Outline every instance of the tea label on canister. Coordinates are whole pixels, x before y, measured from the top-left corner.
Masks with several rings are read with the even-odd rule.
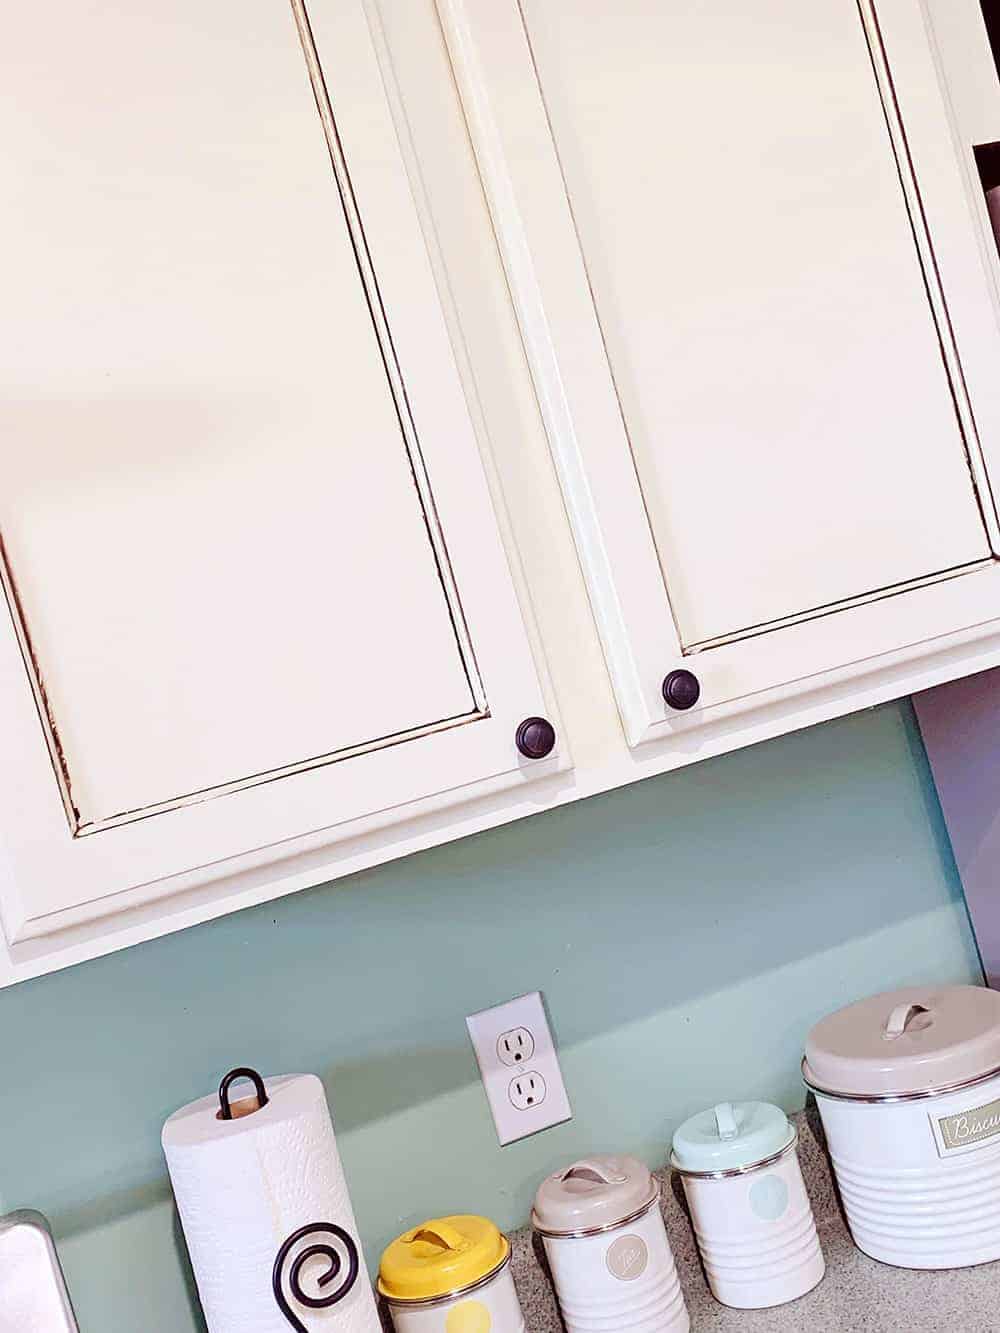
[[[607,1268],[614,1277],[625,1282],[637,1280],[646,1270],[649,1258],[648,1247],[642,1237],[634,1234],[629,1234],[619,1238],[610,1246],[606,1258]]]
[[[972,1151],[994,1144],[1000,1139],[1000,1099],[944,1116],[930,1116],[931,1127],[940,1156],[945,1157]]]

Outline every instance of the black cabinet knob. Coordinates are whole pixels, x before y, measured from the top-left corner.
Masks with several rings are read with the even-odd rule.
[[[550,754],[555,747],[556,735],[553,725],[546,718],[530,717],[521,722],[517,729],[516,738],[517,749],[526,758],[535,760],[544,758]]]
[[[686,710],[692,708],[697,702],[700,696],[700,683],[693,673],[685,669],[677,669],[670,672],[664,679],[662,686],[663,699],[674,710]]]

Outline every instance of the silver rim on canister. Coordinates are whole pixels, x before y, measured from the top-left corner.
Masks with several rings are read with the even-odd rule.
[[[408,1300],[388,1296],[382,1293],[385,1300],[390,1306],[406,1309],[430,1308],[447,1303],[475,1292],[492,1282],[511,1263],[511,1251],[508,1244],[508,1253],[495,1268],[475,1282],[437,1296]]]
[[[772,1166],[797,1148],[798,1142],[798,1133],[793,1128],[788,1142],[776,1153],[745,1166],[714,1171],[698,1171],[687,1169],[679,1165],[671,1153],[671,1166],[683,1177],[695,1179],[706,1179],[717,1180],[734,1178],[747,1175]]]
[[[942,1096],[979,1086],[1000,1076],[1000,1067],[996,1068],[974,1077],[954,1083],[916,1091],[892,1093],[851,1093],[829,1090],[811,1080],[807,1074],[807,1061],[804,1056],[801,1063],[802,1079],[806,1086],[817,1095],[834,1100],[864,1104],[891,1104],[924,1100]]]
[[[632,1213],[616,1221],[589,1228],[568,1231],[544,1229],[532,1218],[532,1226],[535,1233],[545,1238],[558,1239],[579,1238],[603,1235],[630,1225],[650,1212],[653,1207],[658,1205],[661,1195],[660,1184],[654,1180],[654,1187],[651,1197]]]

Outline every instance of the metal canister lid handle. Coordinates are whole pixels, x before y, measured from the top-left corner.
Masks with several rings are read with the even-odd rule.
[[[257,1071],[243,1066],[232,1070],[225,1075],[221,1081],[219,1089],[220,1118],[227,1121],[234,1119],[230,1101],[230,1089],[232,1084],[242,1079],[246,1079],[253,1083],[259,1110],[267,1105],[269,1100],[263,1079]]]
[[[719,1137],[723,1140],[730,1140],[736,1137],[739,1131],[733,1106],[730,1102],[717,1104],[714,1108],[714,1114]]]
[[[892,1010],[886,1022],[883,1035],[885,1040],[894,1040],[905,1033],[912,1018],[930,1012],[926,1007],[917,1003],[901,1003]]]
[[[408,1234],[405,1238],[407,1245],[422,1240],[428,1243],[437,1244],[450,1251],[459,1252],[469,1249],[469,1243],[466,1237],[447,1222],[442,1220],[433,1220],[425,1223]]]
[[[582,1159],[571,1166],[562,1173],[560,1178],[564,1182],[574,1179],[590,1180],[598,1184],[622,1184],[628,1179],[627,1175],[613,1174],[602,1164],[591,1159]]]

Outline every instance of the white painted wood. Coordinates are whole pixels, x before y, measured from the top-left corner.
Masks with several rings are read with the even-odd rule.
[[[680,650],[635,470],[621,464],[629,444],[590,293],[589,284],[520,13],[513,3],[469,5],[465,0],[437,0],[473,142],[552,451],[573,525],[622,719],[630,740],[637,743],[660,712],[659,683],[651,681],[650,664],[678,657]]]
[[[473,154],[431,0],[379,0],[386,42],[375,25],[374,42],[397,123],[435,278],[466,399],[475,422],[519,601],[533,610],[526,628],[539,656],[539,627],[562,719],[559,735],[572,738],[574,763],[529,781],[507,775],[408,801],[404,808],[374,814],[298,836],[245,853],[194,874],[133,889],[35,923],[47,929],[0,943],[0,986],[63,967],[463,836],[822,721],[1000,663],[1000,637],[982,603],[998,596],[986,569],[954,618],[938,586],[925,613],[912,602],[894,626],[879,620],[885,643],[925,641],[836,669],[804,674],[796,685],[761,690],[746,707],[705,709],[694,722],[666,721],[658,695],[663,659],[672,651],[670,619],[646,615],[650,587],[668,606],[655,552],[642,559],[638,541],[632,564],[599,562],[581,545],[589,576],[583,581],[566,507],[594,504],[596,542],[605,540],[596,502],[631,495],[644,517],[635,473],[615,468],[615,451],[608,446],[604,471],[578,472],[585,485],[575,494],[563,490],[553,466],[572,476],[574,453],[551,454],[538,407],[551,434],[549,406],[537,396],[523,353],[532,348],[523,316],[525,293],[498,260],[497,241],[507,250],[505,233],[494,229],[482,188],[495,200],[495,181]],[[565,409],[581,442],[591,440],[591,418],[607,443],[613,439],[618,405],[607,374],[584,376],[588,362],[581,352],[586,395],[572,373],[564,377]],[[604,662],[613,666],[617,699],[628,672],[652,721],[646,743],[632,749],[623,737]],[[567,278],[564,302],[538,303],[561,370],[567,363],[563,342],[575,329],[567,314],[578,287]],[[553,179],[557,200],[562,186],[557,168],[553,177],[541,169],[533,182],[542,219]],[[555,246],[543,269],[546,281],[571,271],[573,255]],[[0,843],[0,896],[13,903],[10,849]],[[607,632],[616,614],[630,632],[613,640]],[[594,592],[602,569],[608,596],[604,607]],[[3,836],[14,826],[3,789]],[[594,323],[584,276],[582,312]],[[4,728],[4,749],[18,747],[17,735]],[[430,773],[440,776],[445,760],[429,758]],[[964,616],[972,623],[962,631],[947,626]],[[350,61],[337,77],[349,89]],[[499,31],[506,4],[492,10]],[[466,533],[474,574],[476,545]],[[524,219],[538,220],[523,198]],[[152,829],[165,815],[141,822]],[[311,10],[321,45],[315,0]],[[527,113],[521,127],[533,133]]]
[[[8,230],[1,260],[5,301],[3,522],[10,616],[0,639],[0,733],[4,734],[3,837],[9,876],[0,897],[8,944],[226,880],[234,865],[273,866],[296,838],[319,844],[406,819],[413,802],[426,809],[525,784],[567,767],[566,745],[543,764],[523,762],[513,742],[518,721],[536,712],[552,716],[518,604],[374,46],[360,5],[317,1],[311,13],[321,69],[301,10],[285,9],[260,2],[251,8],[174,6],[167,16],[22,13],[8,30],[5,105],[21,156],[6,174]]]
[[[20,185],[9,213],[4,320],[13,337],[3,360],[6,452],[0,514],[7,554],[66,767],[72,804],[84,828],[317,756],[330,755],[481,711],[458,638],[342,210],[294,23],[284,6],[264,6],[239,41],[230,41],[237,10],[222,4],[195,23],[182,6],[161,17],[69,10],[48,42],[52,16],[22,10],[10,35],[16,69],[7,89],[24,118],[16,136]],[[79,52],[92,46],[106,57],[82,67]]]
[[[610,7],[599,0],[525,0],[525,18],[667,587],[684,649],[986,557],[989,549],[975,502],[959,427],[862,26],[855,9],[839,0],[763,0],[741,9],[707,7],[695,0]]]
[[[966,395],[966,363],[1000,355],[980,258],[919,3],[889,0],[877,7],[769,5],[751,20],[728,14],[723,34],[703,6],[631,4],[626,10],[534,0],[523,7],[475,0],[439,2],[551,440],[560,467],[624,720],[633,743],[682,732],[696,753],[698,732],[712,721],[755,712],[780,696],[871,675],[899,652],[918,659],[931,639],[990,621],[996,604],[991,552],[997,517],[983,482],[995,447],[993,388],[976,376],[975,415]],[[700,647],[688,662],[703,683],[702,701],[693,714],[668,716],[658,692],[664,673]],[[759,484],[760,458],[774,448],[779,465]],[[881,52],[883,18],[889,28],[890,72]],[[920,162],[920,190],[907,176],[911,156]],[[920,208],[926,190],[933,241]],[[653,550],[662,585],[650,582]],[[984,504],[974,505],[970,467]],[[756,184],[775,165],[762,198]]]
[[[752,715],[730,722],[707,723],[694,745],[658,742],[631,753],[615,735],[617,724],[599,706],[600,673],[593,670],[591,645],[587,645],[588,670],[564,659],[558,675],[568,683],[575,678],[578,690],[575,701],[581,726],[571,728],[574,739],[583,735],[591,760],[564,777],[545,777],[512,793],[479,792],[457,807],[434,799],[411,806],[406,820],[393,829],[355,827],[333,842],[323,834],[289,841],[282,860],[252,855],[231,860],[213,881],[157,898],[140,895],[109,905],[107,914],[74,924],[67,918],[46,935],[8,943],[0,957],[0,985],[6,985],[93,958],[239,910],[459,838],[707,758],[732,751],[895,698],[913,689],[927,688],[1000,663],[1000,642],[955,634],[918,662],[891,660],[862,682],[817,679],[810,694],[776,698]],[[10,867],[0,847],[0,892],[10,883]]]
[[[933,37],[934,50],[944,84],[953,125],[954,137],[961,165],[969,170],[970,183],[976,176],[972,151],[973,145],[1000,141],[1000,79],[990,48],[981,5],[975,0],[925,0],[926,20]]]
[[[997,301],[998,258],[986,215],[985,204],[973,164],[973,142],[953,113],[952,90],[963,87],[969,71],[966,65],[946,67],[928,7],[934,0],[878,0],[877,6],[869,0],[863,8],[874,49],[881,58],[881,75],[890,109],[898,121],[898,151],[916,172],[903,174],[927,269],[940,279],[929,286],[944,336],[943,346],[970,450],[970,464],[990,530],[994,555],[1000,554],[1000,534],[997,529],[997,478],[1000,473],[1000,382],[996,374],[1000,305]],[[972,21],[980,14],[978,0],[960,0],[969,31],[979,37],[979,60],[989,59],[984,29]]]
[[[989,428],[981,431],[982,438],[996,446],[997,403],[1000,393],[990,328],[1000,321],[1000,255],[974,155],[975,146],[1000,142],[1000,76],[990,48],[979,0],[925,0],[926,16],[941,85],[945,91],[951,125],[956,169],[965,190],[987,280],[986,288],[977,281],[953,282],[951,300],[977,299],[976,311],[968,310],[966,318],[975,321],[981,331],[966,338],[963,355],[981,423],[988,403],[990,415]],[[917,70],[912,71],[909,98],[914,110],[927,104],[916,96]],[[996,460],[994,452],[991,459],[995,478]]]

